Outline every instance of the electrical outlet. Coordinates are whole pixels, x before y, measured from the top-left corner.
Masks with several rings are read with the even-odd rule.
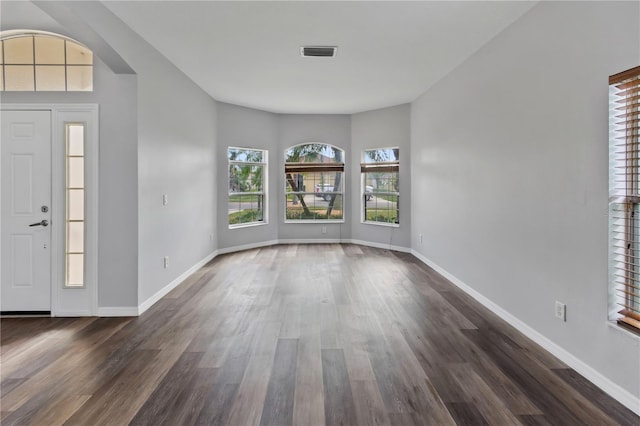
[[[167,205],[168,203],[168,196],[167,194],[163,194],[163,205]]]
[[[210,241],[213,241],[214,237],[214,234],[212,233],[210,233],[209,237]]]
[[[423,240],[423,235],[421,234],[419,234],[419,242],[422,246]]]
[[[327,228],[326,226],[322,226],[321,231],[322,234],[326,234],[327,232]]]
[[[165,269],[168,268],[169,264],[169,258],[168,256],[164,256],[164,267]]]
[[[556,301],[555,304],[555,314],[556,318],[558,318],[566,322],[566,306],[565,304],[558,301]]]

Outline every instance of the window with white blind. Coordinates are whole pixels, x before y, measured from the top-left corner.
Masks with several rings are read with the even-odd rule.
[[[609,77],[609,171],[609,253],[610,319],[615,320],[620,324],[631,327],[636,331],[640,331],[640,66]]]

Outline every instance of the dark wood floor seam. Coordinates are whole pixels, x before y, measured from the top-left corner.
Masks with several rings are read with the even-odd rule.
[[[640,418],[410,254],[349,244],[305,244],[272,246],[219,256],[191,276],[138,318],[3,318],[0,322],[0,423],[4,425],[372,425],[640,425]]]

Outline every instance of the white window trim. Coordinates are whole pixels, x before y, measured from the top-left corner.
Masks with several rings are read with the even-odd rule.
[[[398,228],[400,227],[400,224],[384,222],[380,222],[365,220],[364,219],[360,221],[362,224],[369,225],[381,226],[385,227]]]
[[[228,146],[226,151],[227,155],[227,219],[228,229],[235,229],[259,226],[268,225],[268,150],[259,148]],[[229,173],[229,167],[231,164],[254,165],[259,165],[263,167],[263,220],[236,224],[228,224],[228,214],[229,198],[232,194],[229,191],[229,182],[230,178]],[[236,149],[258,151],[263,152],[263,162],[249,162],[233,160],[229,160],[228,155],[230,149]]]
[[[365,206],[364,202],[365,190],[366,185],[364,173],[360,172],[361,191],[360,192],[360,214],[361,224],[396,228],[400,228],[400,223],[379,222],[366,220],[365,213]],[[365,162],[365,152],[368,151],[379,150],[396,149],[400,150],[400,147],[396,146],[391,147],[369,148],[363,149],[361,158],[362,162]],[[400,197],[400,192],[394,194]],[[400,160],[398,160],[399,168],[400,166]],[[398,207],[399,216],[400,214],[399,205]],[[398,180],[399,178],[400,172],[398,172]],[[400,221],[400,218],[397,219]]]
[[[287,192],[287,186],[288,184],[285,176],[284,183],[284,207],[283,218],[285,224],[328,224],[326,223],[340,224],[345,223],[345,218],[347,217],[348,209],[345,201],[347,192],[345,179],[347,175],[346,171],[347,167],[346,157],[347,155],[345,150],[336,145],[323,142],[304,142],[285,148],[284,153],[283,152],[284,160],[281,172],[286,168],[287,151],[293,148],[300,146],[312,144],[320,144],[336,148],[342,151],[344,158],[343,162],[344,168],[342,172],[343,190],[340,192],[336,192],[336,194],[342,195],[343,212],[342,219],[305,219],[299,220],[287,218],[286,200],[288,195],[293,194],[315,194],[315,192]]]

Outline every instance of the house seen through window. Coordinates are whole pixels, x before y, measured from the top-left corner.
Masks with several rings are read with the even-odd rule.
[[[344,150],[328,144],[318,143],[307,143],[291,147],[285,151],[285,180],[286,184],[285,197],[285,221],[289,222],[320,221],[344,221]]]

